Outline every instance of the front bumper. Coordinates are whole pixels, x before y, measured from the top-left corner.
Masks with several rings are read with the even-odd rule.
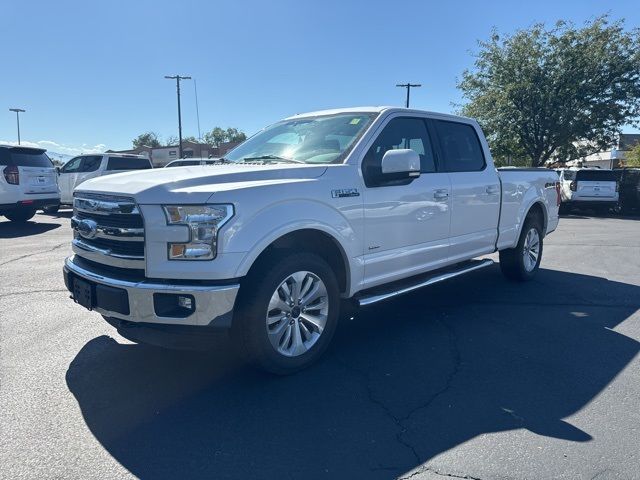
[[[115,274],[106,275],[72,255],[66,259],[63,269],[65,284],[68,290],[73,294],[74,290],[73,284],[75,277],[90,283],[93,298],[92,309],[106,317],[127,321],[128,323],[193,326],[227,328],[231,326],[234,304],[239,288],[239,283],[208,285],[204,282],[195,281],[186,285],[181,281],[153,281],[146,279],[118,278]],[[189,295],[194,301],[194,312],[188,315],[172,316],[159,314],[158,311],[163,309],[157,297],[164,295]]]

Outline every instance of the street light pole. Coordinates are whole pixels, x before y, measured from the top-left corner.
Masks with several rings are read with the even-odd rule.
[[[24,109],[16,108],[10,108],[9,110],[14,112],[16,113],[17,123],[18,143],[19,146],[21,142],[20,133],[19,113],[24,112],[26,111]]]
[[[165,79],[176,79],[177,93],[178,117],[179,139],[179,158],[182,158],[183,154],[182,149],[182,136],[181,115],[180,92],[180,81],[192,78],[189,76],[185,76],[176,75],[172,76],[164,76]]]
[[[406,108],[409,108],[410,100],[410,89],[413,87],[420,87],[423,85],[419,84],[415,84],[408,83],[404,84],[397,84],[396,87],[400,87],[405,88],[407,89],[406,96],[406,105],[405,103]]]

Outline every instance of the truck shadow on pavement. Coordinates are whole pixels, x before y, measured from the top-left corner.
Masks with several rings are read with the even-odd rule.
[[[122,343],[104,335],[88,342],[70,364],[65,380],[75,396],[88,427],[108,452],[130,472],[140,478],[395,478],[429,461],[433,457],[482,434],[519,429],[572,442],[589,442],[593,435],[563,420],[587,405],[617,376],[640,350],[639,342],[611,330],[640,309],[640,287],[591,276],[542,269],[534,282],[515,285],[504,280],[495,266],[357,313],[354,318],[343,318],[331,348],[317,366],[293,376],[280,378],[258,373],[240,363],[225,338],[212,353],[175,352]]]
[[[42,234],[54,229],[58,228],[62,225],[53,223],[36,223],[32,221],[21,223],[0,220],[0,239],[12,239]]]

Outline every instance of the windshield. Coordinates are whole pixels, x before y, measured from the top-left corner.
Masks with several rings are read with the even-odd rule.
[[[371,123],[376,114],[372,113],[346,113],[340,114],[302,118],[283,121],[269,126],[240,145],[225,156],[225,160],[236,162],[252,161],[318,164],[341,163],[357,140]]]

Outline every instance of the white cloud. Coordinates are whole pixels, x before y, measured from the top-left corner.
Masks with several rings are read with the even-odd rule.
[[[22,141],[20,145],[31,147],[42,148],[54,152],[66,155],[75,156],[75,155],[97,153],[103,153],[107,148],[106,144],[87,145],[89,144],[74,145],[62,144],[49,140],[41,140],[36,142]],[[17,145],[17,141],[10,141],[0,140],[0,144]]]

